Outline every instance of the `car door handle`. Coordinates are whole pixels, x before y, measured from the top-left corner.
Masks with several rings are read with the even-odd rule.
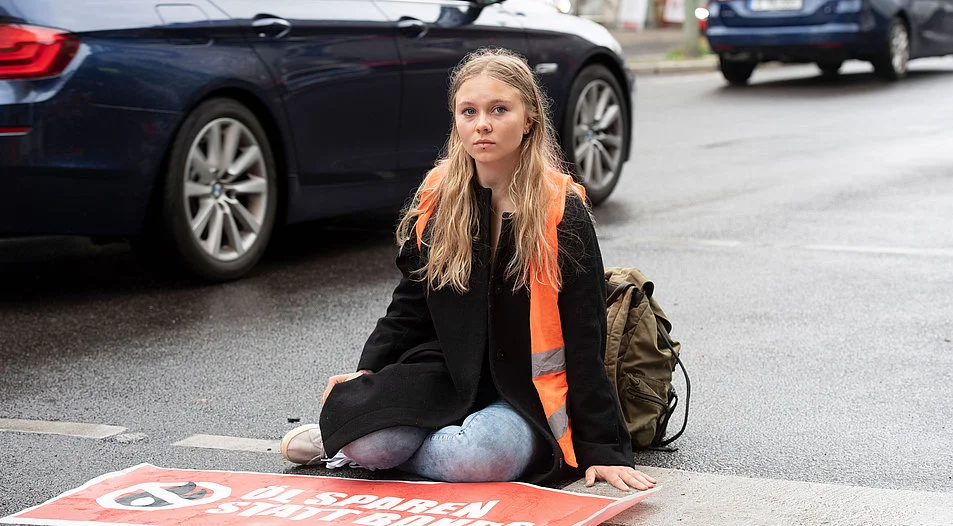
[[[279,39],[287,35],[291,30],[292,24],[286,20],[281,18],[264,15],[260,15],[252,21],[252,25],[258,37],[263,38],[270,38]]]
[[[427,33],[428,29],[426,24],[420,20],[410,17],[401,17],[397,23],[398,31],[403,35],[410,38],[418,38],[422,37]]]

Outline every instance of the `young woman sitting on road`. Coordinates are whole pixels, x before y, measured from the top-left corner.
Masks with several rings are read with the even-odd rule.
[[[482,50],[468,56],[452,73],[450,95],[453,125],[444,156],[424,180],[398,226],[398,267],[403,274],[388,308],[367,341],[356,372],[329,378],[319,422],[289,431],[280,444],[286,459],[299,464],[320,463],[328,452],[369,469],[395,468],[439,481],[462,482],[523,480],[539,483],[564,475],[567,466],[584,470],[587,486],[602,478],[621,490],[653,488],[655,480],[634,469],[630,440],[603,365],[606,331],[605,281],[601,255],[583,189],[564,173],[541,92],[525,60],[505,50]]]

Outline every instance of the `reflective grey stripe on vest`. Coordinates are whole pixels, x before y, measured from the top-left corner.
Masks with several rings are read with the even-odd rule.
[[[556,410],[548,419],[548,424],[556,439],[558,439],[564,435],[569,429],[569,420],[567,410],[565,405]]]
[[[532,354],[532,369],[533,379],[547,374],[565,371],[566,367],[565,350],[563,346],[552,350]]]

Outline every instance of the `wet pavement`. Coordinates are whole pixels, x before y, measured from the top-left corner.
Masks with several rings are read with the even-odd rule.
[[[728,89],[717,73],[639,79],[634,155],[613,197],[595,212],[606,265],[639,266],[657,283],[657,297],[675,324],[673,335],[681,341],[693,388],[689,426],[675,453],[639,452],[637,464],[698,474],[915,492],[953,492],[949,391],[953,367],[953,266],[953,159],[950,154],[952,107],[943,103],[953,87],[953,59],[916,63],[910,79],[891,85],[876,80],[858,63],[834,84],[821,80],[812,66],[757,71],[750,89]],[[0,241],[0,418],[115,425],[127,429],[120,435],[103,439],[1,431],[0,516],[32,506],[103,473],[146,462],[165,467],[320,474],[320,468],[294,468],[274,453],[185,447],[173,444],[198,434],[274,440],[299,423],[315,420],[326,376],[353,369],[364,340],[385,307],[397,276],[391,232],[396,216],[393,209],[298,227],[284,234],[253,274],[238,282],[208,286],[168,279],[144,267],[124,244],[97,246],[75,239]],[[698,507],[686,520],[708,524]],[[777,486],[778,496],[799,486]]]

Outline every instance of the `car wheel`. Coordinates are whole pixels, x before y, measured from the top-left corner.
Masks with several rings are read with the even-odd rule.
[[[817,66],[821,71],[823,76],[827,78],[833,78],[838,76],[841,68],[843,64],[843,61],[831,61],[829,62],[817,62]]]
[[[754,62],[750,62],[731,60],[723,56],[719,56],[720,68],[724,77],[730,84],[738,86],[743,86],[747,84],[757,64]]]
[[[887,33],[887,40],[884,45],[884,49],[879,57],[873,61],[876,76],[889,80],[897,80],[906,76],[910,52],[910,46],[909,33],[906,25],[900,18],[894,18]]]
[[[587,195],[592,204],[596,205],[606,200],[619,180],[626,153],[624,149],[629,143],[630,132],[627,106],[623,91],[616,79],[606,67],[596,64],[584,68],[573,82],[564,121],[562,140],[567,159],[574,167],[576,179],[586,188]]]
[[[277,199],[276,168],[267,136],[255,115],[246,107],[231,99],[211,99],[200,104],[185,120],[174,140],[167,167],[159,228],[168,252],[191,274],[214,281],[235,279],[247,273],[259,260],[267,244],[274,224]]]

